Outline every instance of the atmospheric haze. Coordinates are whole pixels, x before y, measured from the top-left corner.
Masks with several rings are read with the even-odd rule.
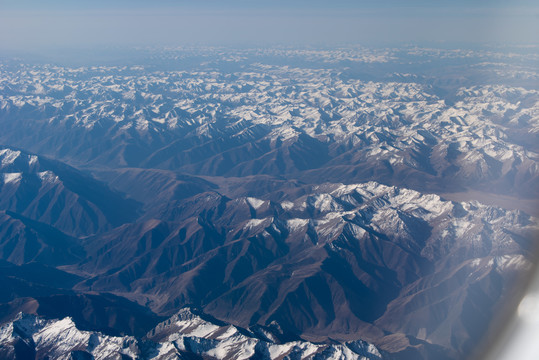
[[[95,1],[89,2],[49,1],[19,1],[1,0],[0,5],[0,48],[6,50],[44,51],[63,47],[175,45],[270,45],[274,44],[305,45],[331,45],[347,43],[384,44],[439,42],[463,43],[536,43],[539,31],[538,8],[533,1],[512,1],[510,6],[500,2],[478,1],[474,2],[456,1],[431,2],[415,0],[406,2],[396,1],[338,1],[334,2],[314,1],[207,1],[202,2],[178,1]]]

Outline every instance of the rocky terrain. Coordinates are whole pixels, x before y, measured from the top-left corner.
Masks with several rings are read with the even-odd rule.
[[[538,190],[539,90],[537,86],[537,54],[415,48],[379,49],[350,48],[338,50],[296,51],[281,49],[226,50],[222,49],[159,50],[125,65],[55,65],[7,60],[0,63],[0,202],[0,283],[6,291],[0,294],[0,355],[7,358],[139,358],[143,359],[208,358],[458,359],[470,355],[535,259]],[[488,206],[474,199],[489,199]]]
[[[0,355],[5,358],[41,358],[45,355],[57,359],[89,358],[93,359],[136,358],[161,360],[174,359],[190,359],[194,356],[211,359],[220,358],[249,359],[254,357],[260,359],[289,358],[381,360],[383,355],[374,345],[361,341],[355,341],[342,344],[314,344],[299,340],[281,342],[279,330],[271,327],[265,328],[243,329],[222,323],[205,319],[188,309],[184,309],[166,321],[157,325],[143,341],[132,337],[115,337],[96,332],[79,330],[71,318],[48,321],[29,315],[19,314],[14,321],[0,328]]]

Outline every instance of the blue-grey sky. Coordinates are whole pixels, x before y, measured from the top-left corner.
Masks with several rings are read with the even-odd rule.
[[[190,0],[107,0],[80,1],[72,0],[0,0],[0,49],[41,49],[55,47],[115,45],[203,45],[336,44],[340,43],[383,44],[435,42],[454,42],[539,43],[539,7],[537,1],[525,0],[500,1],[494,0],[429,0],[327,0]]]

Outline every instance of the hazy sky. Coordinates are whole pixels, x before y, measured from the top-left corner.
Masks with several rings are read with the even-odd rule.
[[[439,41],[456,42],[539,43],[539,6],[532,0],[491,1],[483,0],[424,1],[420,0],[335,0],[331,1],[311,0],[190,0],[156,0],[152,1],[132,0],[96,0],[83,2],[74,0],[0,0],[0,49],[18,49],[27,50],[57,47],[115,45],[186,45],[207,44],[211,45],[328,44],[349,43],[372,44],[417,43]]]

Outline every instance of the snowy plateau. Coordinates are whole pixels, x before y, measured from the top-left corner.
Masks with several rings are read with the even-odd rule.
[[[539,49],[531,47],[462,49],[345,47],[338,49],[251,49],[195,48],[139,49],[122,57],[76,63],[0,58],[0,288],[0,358],[14,359],[461,359],[474,356],[490,335],[489,329],[516,300],[520,282],[534,265],[539,219]]]

